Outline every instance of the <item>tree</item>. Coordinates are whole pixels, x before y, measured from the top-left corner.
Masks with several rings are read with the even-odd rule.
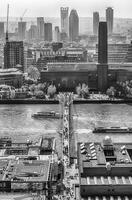
[[[53,98],[56,92],[56,88],[55,85],[51,85],[53,84],[49,85],[48,90],[47,88],[47,93],[51,99],[52,98]]]
[[[29,85],[34,83],[35,82],[34,79],[32,79],[28,77],[26,77],[24,81],[26,85],[27,83]]]
[[[10,93],[10,98],[13,99],[15,98],[15,90],[11,90]]]
[[[82,91],[82,95],[84,98],[88,98],[89,94],[89,90],[88,85],[87,86],[84,82],[82,85],[82,89],[81,93]]]
[[[76,88],[76,92],[80,98],[81,96],[81,84],[79,84]]]
[[[29,79],[30,78],[36,81],[39,79],[40,75],[39,70],[35,67],[32,65],[28,68],[27,72],[28,72]]]
[[[33,83],[29,88],[30,91],[34,94],[36,87],[35,83],[34,85]]]
[[[46,89],[46,83],[41,83],[39,84],[38,84],[37,88],[38,86],[38,90],[42,90],[44,93]]]
[[[44,99],[45,97],[45,95],[43,91],[41,90],[37,90],[39,91],[35,91],[35,93],[34,93],[36,97],[36,98],[40,99]]]
[[[116,92],[116,90],[112,85],[111,87],[107,89],[106,93],[110,98],[111,96],[111,98],[115,96]]]

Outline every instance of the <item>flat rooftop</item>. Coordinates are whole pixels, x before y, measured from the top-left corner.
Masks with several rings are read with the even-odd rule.
[[[113,175],[117,175],[120,173],[124,173],[126,176],[129,172],[131,175],[132,171],[129,170],[132,168],[132,143],[128,144],[124,143],[114,143],[112,146],[110,145],[103,147],[103,144],[101,143],[79,143],[78,146],[78,160],[80,168],[80,173],[85,173],[88,175],[93,175],[91,174],[100,175],[106,175],[107,171],[106,167],[107,163],[110,163],[110,168],[112,168],[112,171]],[[121,170],[117,170],[117,168],[119,169]]]
[[[21,137],[20,135],[20,137],[12,138],[0,138],[0,156],[17,155],[41,155],[41,152],[43,156],[45,152],[47,154],[48,152],[50,155],[55,148],[55,138],[53,137],[50,138],[42,137],[43,136],[36,138],[33,142],[32,138]]]
[[[50,167],[50,161],[48,160],[42,160],[44,161],[36,160],[16,160],[12,162],[10,160],[10,165],[8,167],[7,174],[6,172],[5,180],[10,180],[12,182],[47,182],[49,177]]]
[[[132,159],[131,161],[132,155],[132,143],[128,144],[123,143],[119,144],[111,141],[110,137],[107,136],[102,143],[78,143],[78,163],[79,167],[80,185],[80,192],[82,197],[87,197],[88,200],[95,200],[93,199],[100,200],[127,200],[132,199],[128,196],[132,196]]]

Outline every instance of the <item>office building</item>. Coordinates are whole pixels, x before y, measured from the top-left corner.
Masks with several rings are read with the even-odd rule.
[[[25,39],[26,27],[26,22],[21,22],[23,21],[19,22],[18,23],[18,39],[21,41]]]
[[[61,32],[66,34],[67,38],[69,34],[68,23],[68,19],[69,21],[68,17],[69,9],[68,7],[62,7],[60,8],[61,22]]]
[[[71,10],[69,18],[69,37],[70,41],[76,41],[78,39],[79,33],[79,18],[76,10],[72,9],[74,10]]]
[[[31,40],[29,41],[37,39],[37,26],[35,25],[31,25],[31,26],[28,32],[28,40]]]
[[[107,24],[108,34],[112,34],[113,32],[113,9],[110,7],[109,6],[106,10],[106,20]]]
[[[60,40],[60,33],[59,26],[55,26],[53,37],[54,42],[59,42]]]
[[[21,65],[23,69],[24,72],[24,51],[23,42],[21,41],[7,41],[4,47],[4,67],[5,69],[12,68],[16,67],[17,65]]]
[[[120,43],[118,45],[118,43],[116,44],[108,44],[108,61],[109,65],[111,63],[120,63],[127,62],[128,59],[128,61],[128,63],[130,59],[132,60],[131,50],[130,47],[132,45],[128,44]],[[98,45],[96,45],[96,54],[94,56],[94,61],[97,62],[98,58]],[[126,57],[128,58],[127,60]]]
[[[44,40],[44,18],[42,17],[38,17],[37,19],[37,23],[38,35],[38,39],[43,40]]]
[[[98,35],[99,19],[99,13],[98,12],[94,12],[93,15],[93,33],[94,35]]]
[[[23,84],[23,73],[19,70],[15,68],[11,68],[9,69],[0,69],[0,85],[8,85],[12,86],[16,88],[20,88]]]
[[[4,36],[4,22],[0,22],[0,38],[3,38]]]
[[[62,46],[63,48],[63,43],[59,42],[53,42],[52,44],[52,48],[53,52],[56,52],[61,51]]]
[[[44,29],[45,41],[50,41],[48,42],[52,41],[52,24],[50,23],[45,23],[44,25]]]

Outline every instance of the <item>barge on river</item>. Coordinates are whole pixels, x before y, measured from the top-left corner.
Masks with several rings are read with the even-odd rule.
[[[128,127],[98,127],[94,129],[93,132],[94,133],[132,133],[132,128]]]
[[[41,118],[48,118],[59,119],[63,117],[60,115],[61,114],[54,111],[46,111],[44,112],[38,112],[32,115],[32,118],[40,119]]]

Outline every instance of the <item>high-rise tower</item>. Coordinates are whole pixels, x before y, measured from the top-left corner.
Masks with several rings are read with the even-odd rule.
[[[36,39],[37,39],[38,32],[37,31],[37,26],[35,25],[31,25],[29,30],[28,31],[28,38],[30,41]]]
[[[107,24],[108,34],[112,34],[113,32],[113,13],[114,13],[112,8],[110,7],[109,6],[106,10],[106,20]]]
[[[0,22],[0,38],[4,37],[4,22]]]
[[[93,15],[93,33],[94,35],[98,35],[99,19],[99,13],[98,12],[94,12]]]
[[[78,38],[79,34],[79,18],[76,10],[74,9],[72,10],[71,10],[69,18],[69,35],[70,41],[74,41]]]
[[[66,34],[67,38],[69,34],[68,23],[69,25],[68,21],[69,19],[68,18],[69,8],[67,7],[62,7],[60,8],[61,22],[61,32]]]
[[[44,40],[44,18],[42,17],[38,17],[37,19],[37,23],[38,35],[38,39]]]
[[[59,42],[60,40],[60,35],[59,26],[55,26],[54,33],[54,42]]]
[[[44,29],[45,33],[44,31],[45,35],[45,41],[50,41],[48,42],[52,41],[52,23],[45,23],[44,25]]]
[[[26,27],[26,22],[21,22],[23,21],[19,22],[18,23],[18,39],[21,41],[25,39]]]
[[[108,57],[107,52],[107,48],[108,44],[107,39],[107,23],[105,22],[99,22],[99,26],[98,41],[99,41],[98,48],[98,63],[97,67],[98,77],[98,87],[99,91],[104,92],[106,91],[108,84],[108,66],[107,61]]]
[[[5,69],[17,67],[15,66],[18,65],[18,64],[22,66],[24,72],[24,51],[23,42],[21,41],[7,41],[4,47],[4,67]]]

